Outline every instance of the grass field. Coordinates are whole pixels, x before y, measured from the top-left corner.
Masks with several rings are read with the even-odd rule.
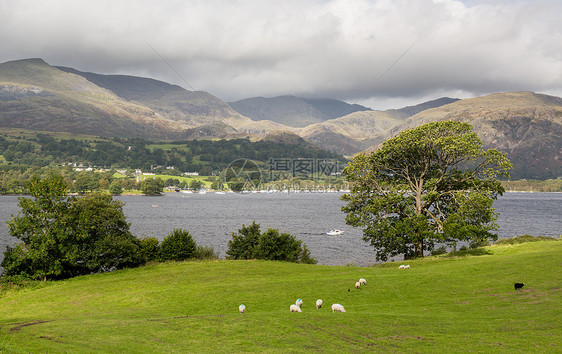
[[[211,261],[156,264],[140,268],[75,278],[65,281],[37,283],[25,288],[4,290],[0,294],[0,351],[5,352],[250,352],[256,351],[279,352],[352,352],[367,351],[390,352],[557,352],[562,348],[562,241],[542,241],[512,245],[497,245],[480,249],[465,257],[432,257],[408,262],[412,269],[400,270],[397,263],[389,263],[367,268],[339,267],[258,261]],[[289,307],[298,298],[304,299],[302,313],[289,313]],[[331,313],[331,303],[342,303],[347,313]],[[352,286],[361,277],[367,278],[367,285],[357,289]],[[324,307],[317,311],[313,305],[317,298],[323,299]],[[525,282],[525,288],[514,291],[513,282]],[[238,314],[238,306],[246,304],[246,314]]]

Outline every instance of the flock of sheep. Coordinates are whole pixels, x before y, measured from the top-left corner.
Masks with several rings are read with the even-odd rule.
[[[295,304],[290,305],[290,312],[302,312],[301,308],[304,301],[300,298],[296,300]],[[331,306],[332,312],[346,312],[344,306],[336,303]],[[359,290],[359,286],[366,285],[366,279],[362,278],[355,283],[355,287]],[[316,309],[320,309],[323,305],[323,301],[319,298],[316,302]],[[239,307],[239,311],[242,315],[245,311],[246,307],[243,303]]]

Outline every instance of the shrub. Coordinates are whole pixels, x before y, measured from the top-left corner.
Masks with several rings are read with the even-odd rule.
[[[260,225],[253,222],[248,226],[242,225],[242,228],[238,230],[238,234],[232,233],[232,239],[228,243],[227,258],[232,259],[254,259],[255,257],[254,252],[259,243],[260,233]]]
[[[498,245],[507,244],[518,244],[528,242],[544,241],[551,240],[557,240],[557,238],[542,236],[534,236],[526,234],[527,235],[524,235],[508,239],[507,238],[503,238],[496,241],[495,244],[500,244]]]
[[[482,239],[478,240],[475,240],[471,242],[470,241],[469,247],[472,249],[488,246],[490,245],[490,243],[488,239]]]
[[[215,252],[213,247],[211,246],[200,246],[199,244],[195,250],[193,256],[193,258],[200,260],[209,260],[218,259],[218,253]]]
[[[141,239],[140,240],[140,251],[142,256],[146,262],[158,260],[159,256],[160,248],[159,242],[156,238],[152,237],[146,237]]]
[[[281,233],[276,229],[268,229],[265,233],[260,233],[260,225],[254,222],[246,228],[245,224],[239,231],[239,234],[232,233],[233,239],[228,243],[227,258],[232,259],[256,259],[273,260],[315,264],[316,260],[310,256],[310,252],[306,245],[302,241],[287,233]]]
[[[196,248],[196,244],[189,232],[187,230],[175,229],[169,235],[165,237],[160,246],[160,259],[164,261],[169,260],[185,260],[193,257]]]
[[[431,255],[433,256],[447,253],[447,250],[445,246],[444,245],[440,247],[432,251],[431,250]]]

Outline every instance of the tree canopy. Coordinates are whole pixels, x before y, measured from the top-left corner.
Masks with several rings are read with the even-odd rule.
[[[67,185],[61,175],[54,175],[47,179],[33,178],[28,188],[33,198],[19,198],[20,214],[8,222],[10,234],[23,242],[13,247],[7,247],[2,265],[6,276],[22,276],[34,279],[58,279],[128,267],[136,266],[144,262],[139,248],[141,243],[129,231],[129,225],[122,210],[123,204],[108,195],[92,194],[81,197],[67,196]]]
[[[363,228],[363,239],[375,248],[377,260],[387,260],[389,256],[403,255],[407,258],[422,256],[424,251],[433,249],[435,243],[450,243],[458,241],[478,242],[487,238],[496,239],[496,235],[490,232],[498,228],[495,222],[497,216],[492,207],[493,200],[504,191],[497,177],[508,177],[511,164],[504,154],[495,150],[483,150],[481,141],[468,123],[445,121],[429,123],[403,132],[386,142],[374,153],[357,155],[343,171],[349,181],[354,183],[351,193],[341,196],[348,204],[341,208],[346,214],[346,222],[350,225]]]
[[[311,257],[310,252],[306,245],[302,241],[287,233],[281,233],[276,229],[269,229],[265,232],[261,233],[259,224],[253,223],[247,226],[243,225],[241,229],[238,230],[238,234],[232,233],[232,238],[228,243],[227,258],[232,259],[255,259],[272,260],[314,264],[317,263],[315,259]]]

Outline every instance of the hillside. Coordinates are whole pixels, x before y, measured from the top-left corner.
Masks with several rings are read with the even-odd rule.
[[[562,246],[561,241],[544,241],[512,245],[497,245],[475,250],[460,257],[432,257],[408,262],[412,269],[400,270],[396,262],[370,267],[336,267],[260,261],[231,261],[173,262],[55,282],[38,282],[22,289],[3,289],[0,294],[0,351],[13,352],[326,352],[496,352],[554,352],[562,346],[560,308],[561,300],[559,262]],[[303,300],[302,313],[289,313],[289,306],[299,298]],[[346,308],[347,313],[332,313],[330,305],[338,302]],[[357,290],[352,285],[362,276],[368,283]],[[514,291],[514,282],[525,282],[523,290]],[[321,309],[314,309],[314,303],[320,297],[324,303]],[[238,314],[239,304],[246,304],[246,313]]]
[[[125,75],[104,75],[87,72],[82,72],[75,69],[63,67],[56,67],[60,70],[82,76],[89,81],[112,92],[123,99],[144,105],[167,119],[183,122],[192,129],[201,125],[222,122],[223,119],[230,118],[242,120],[246,120],[233,110],[227,104],[216,97],[204,91],[195,92],[186,90],[179,86],[152,79]]]
[[[562,98],[527,92],[514,92],[512,93],[498,93],[482,97],[461,100],[441,107],[423,111],[407,119],[381,136],[381,142],[402,131],[432,121],[454,120],[470,123],[483,142],[484,148],[494,148],[506,153],[514,165],[510,176],[515,179],[522,178],[544,179],[562,177],[562,115]],[[376,149],[376,145],[369,150]]]
[[[258,97],[245,99],[238,101],[229,103],[231,107],[239,113],[255,121],[268,120],[292,127],[305,127],[312,124],[320,123],[326,120],[338,118],[357,111],[367,111],[371,109],[355,104],[352,105],[345,102],[333,99],[308,99],[291,96],[280,96],[271,98]]]
[[[343,117],[308,126],[302,129],[299,134],[306,139],[322,148],[345,155],[351,155],[365,149],[379,141],[378,138],[387,131],[399,124],[408,116],[396,110],[391,111],[368,111],[356,112]]]
[[[0,64],[0,127],[21,128],[49,131],[62,131],[96,135],[165,138],[176,134],[185,128],[185,124],[179,123],[163,118],[147,107],[127,101],[77,75],[63,72],[49,65],[40,59],[30,59]]]

